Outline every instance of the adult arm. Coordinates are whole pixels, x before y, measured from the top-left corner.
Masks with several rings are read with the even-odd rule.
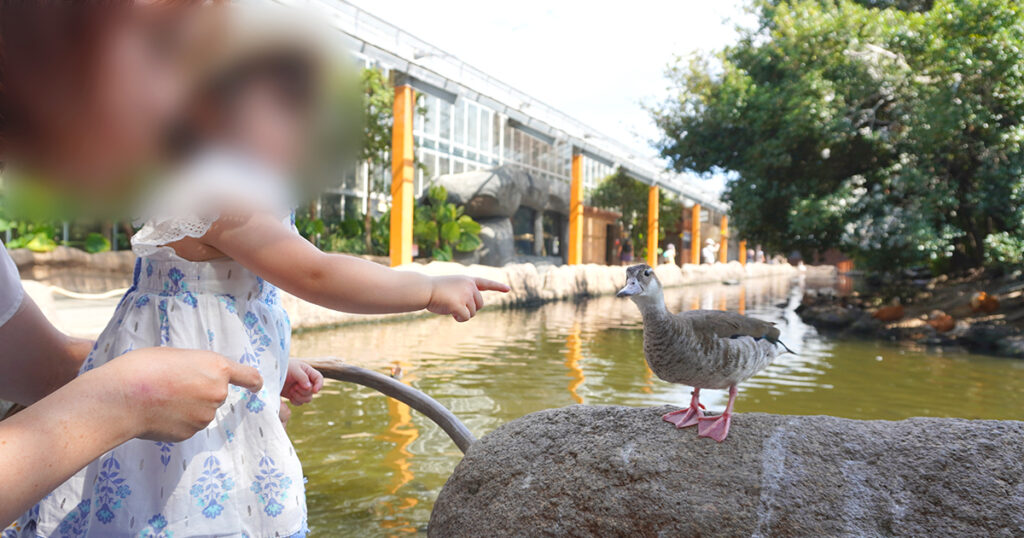
[[[16,313],[0,329],[0,366],[5,374],[0,377],[0,398],[29,406],[75,378],[92,345],[92,341],[69,337],[58,330],[48,321],[38,307],[29,297],[25,296]]]
[[[14,416],[0,423],[0,492],[0,527],[5,526],[84,466],[116,446],[134,437],[179,442],[207,426],[227,396],[229,382],[256,391],[263,385],[258,371],[210,352],[159,348],[132,351],[78,377]]]
[[[224,217],[215,223],[201,240],[279,287],[303,299],[335,310],[365,314],[405,312],[426,309],[434,313],[453,316],[457,321],[465,321],[474,316],[483,305],[481,290],[509,291],[509,287],[504,284],[485,279],[459,276],[432,277],[409,271],[399,271],[352,256],[325,253],[292,232],[275,217],[264,212]]]

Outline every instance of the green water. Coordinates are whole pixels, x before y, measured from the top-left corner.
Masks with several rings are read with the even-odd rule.
[[[688,403],[689,387],[671,385],[654,378],[642,360],[640,315],[629,300],[606,297],[575,303],[556,303],[530,310],[485,311],[466,325],[439,318],[354,326],[296,336],[292,347],[294,356],[340,356],[350,363],[384,372],[397,365],[403,372],[402,380],[430,394],[455,412],[478,437],[506,422],[534,411],[578,403],[641,406]],[[737,286],[690,287],[667,291],[667,302],[673,310],[704,308],[737,310],[779,323],[784,341],[799,354],[787,355],[741,387],[735,410],[791,414],[825,414],[858,419],[898,419],[915,416],[1024,420],[1024,362],[946,351],[917,349],[871,342],[835,341],[804,325],[792,310],[803,293],[801,284],[784,280],[760,280]],[[289,430],[308,476],[307,489],[311,528],[319,536],[399,536],[425,532],[433,500],[462,455],[437,426],[405,407],[362,387],[330,382],[315,403],[296,409]],[[711,409],[721,409],[726,395],[721,391],[704,391],[701,399]]]

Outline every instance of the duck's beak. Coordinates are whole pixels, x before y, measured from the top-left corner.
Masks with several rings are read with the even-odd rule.
[[[641,287],[636,279],[630,279],[622,289],[617,292],[617,297],[626,297],[633,296],[637,295],[643,291]]]

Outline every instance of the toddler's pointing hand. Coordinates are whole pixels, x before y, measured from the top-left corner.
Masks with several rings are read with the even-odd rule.
[[[492,291],[507,292],[511,289],[506,285],[495,281],[475,277],[455,276],[433,277],[431,296],[426,310],[441,315],[451,315],[456,321],[463,322],[473,317],[484,304],[481,291]]]

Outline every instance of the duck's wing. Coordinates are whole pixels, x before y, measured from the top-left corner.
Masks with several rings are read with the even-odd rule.
[[[756,339],[766,339],[774,344],[779,342],[780,331],[772,323],[731,312],[708,310],[696,310],[679,313],[679,318],[686,323],[690,324],[696,334],[701,336],[723,338],[735,338],[745,336],[750,336]]]

